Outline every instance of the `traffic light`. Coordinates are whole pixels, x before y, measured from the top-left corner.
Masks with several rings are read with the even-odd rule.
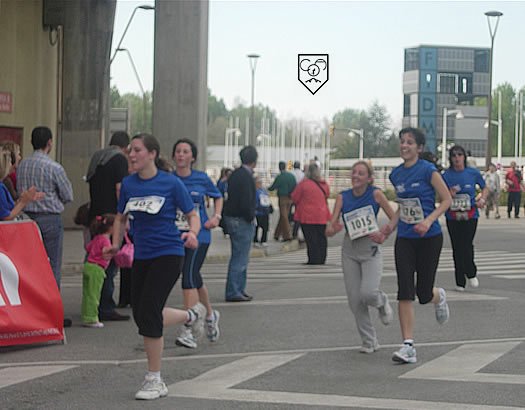
[[[329,126],[329,136],[332,137],[334,136],[335,132],[335,127],[333,124]]]

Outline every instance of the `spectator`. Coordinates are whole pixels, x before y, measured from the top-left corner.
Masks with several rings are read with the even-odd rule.
[[[245,146],[240,152],[241,166],[232,173],[228,181],[227,199],[224,209],[224,219],[230,236],[231,246],[231,255],[228,268],[225,296],[227,302],[247,302],[254,298],[246,292],[247,267],[249,262],[250,250],[254,234],[254,227],[256,196],[256,191],[253,176],[253,170],[256,165],[258,155],[254,146]]]
[[[515,218],[519,218],[519,211],[521,199],[521,190],[522,178],[521,171],[516,168],[516,162],[512,161],[510,164],[510,168],[506,175],[506,183],[508,187],[508,193],[507,212],[508,218],[511,218],[511,212],[514,207],[514,212]]]
[[[293,221],[292,236],[293,239],[297,239],[298,233],[300,227],[300,223],[299,222],[295,220],[295,207],[292,203],[291,210],[291,215],[289,219],[291,221]],[[296,180],[296,184],[298,184],[302,181],[304,177],[304,173],[302,169],[301,171],[300,165],[300,161],[295,161],[293,165],[293,169],[292,172]]]
[[[500,218],[499,209],[499,202],[501,190],[499,174],[496,171],[496,167],[492,162],[485,174],[485,180],[488,191],[487,204],[485,208],[485,213],[487,218],[489,218],[489,214],[491,210],[495,209],[495,218],[498,219]]]
[[[296,180],[293,174],[286,171],[286,163],[280,160],[279,165],[280,174],[276,178],[273,183],[268,189],[270,191],[277,190],[277,194],[279,203],[279,221],[274,233],[274,239],[278,240],[282,237],[283,241],[288,241],[292,239],[289,221],[289,217],[292,201],[290,196],[296,185]]]
[[[20,196],[24,191],[35,188],[46,195],[41,201],[35,201],[27,204],[25,211],[28,216],[36,222],[40,229],[43,241],[58,288],[60,289],[63,242],[63,225],[61,215],[64,209],[64,205],[73,201],[73,192],[72,187],[63,167],[49,157],[52,147],[52,132],[48,127],[40,126],[33,129],[31,137],[31,143],[34,149],[34,153],[20,162],[17,173],[17,190]],[[71,320],[67,318],[63,320],[65,327],[71,326]]]
[[[216,184],[218,189],[221,193],[225,201],[227,200],[228,180],[232,172],[230,168],[225,167],[221,169],[220,177]],[[221,216],[221,220],[219,225],[223,231],[223,234],[225,238],[229,237],[228,231],[225,223],[224,222],[224,207],[223,207]]]
[[[255,179],[256,189],[256,212],[255,212],[257,224],[255,228],[254,243],[257,246],[267,247],[267,236],[269,228],[269,216],[273,211],[273,209],[268,192],[263,186],[261,177],[257,176]],[[258,235],[259,227],[262,231],[260,241],[258,239]]]
[[[296,206],[296,214],[302,228],[307,248],[308,259],[307,264],[312,265],[324,264],[326,260],[327,248],[327,240],[325,232],[327,223],[330,219],[330,212],[328,208],[327,199],[330,192],[328,184],[321,178],[319,167],[314,163],[310,164],[305,178],[292,193],[292,199]]]
[[[93,155],[89,164],[86,179],[89,184],[90,197],[89,224],[98,216],[105,214],[116,214],[121,185],[123,178],[128,175],[128,164],[127,155],[129,143],[129,135],[124,131],[117,131],[112,136],[108,147],[97,151]],[[121,314],[115,310],[116,304],[113,298],[114,288],[114,279],[119,268],[112,259],[106,270],[106,274],[102,288],[99,307],[99,317],[101,321],[108,321],[129,320],[131,316]],[[129,289],[129,271],[125,271],[125,275],[121,277],[121,289]],[[121,298],[123,305],[127,298]]]
[[[16,189],[16,171],[20,162],[22,158],[21,155],[20,146],[12,141],[4,141],[0,143],[0,147],[9,152],[11,156],[11,162],[12,164],[7,176],[3,180],[4,183],[12,197],[15,202],[19,198]]]

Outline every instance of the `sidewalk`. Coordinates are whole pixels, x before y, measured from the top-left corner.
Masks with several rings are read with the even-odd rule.
[[[64,233],[63,258],[62,267],[63,274],[74,274],[82,272],[85,253],[83,246],[83,237],[81,229],[67,229]],[[270,228],[268,235],[268,248],[251,247],[251,257],[263,257],[288,252],[299,249],[299,244],[297,240],[286,242],[278,242],[273,239],[273,231],[277,221],[277,217],[275,213],[271,216]],[[212,241],[207,254],[206,262],[226,262],[230,259],[231,249],[230,240],[224,237],[221,228],[216,228],[212,230]]]

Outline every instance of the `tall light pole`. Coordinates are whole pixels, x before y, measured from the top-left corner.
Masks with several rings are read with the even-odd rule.
[[[487,17],[487,20],[489,28],[489,32],[491,37],[491,42],[489,62],[489,84],[488,107],[488,120],[491,124],[492,104],[492,77],[493,57],[494,41],[500,17],[504,14],[498,11],[489,11],[484,13]],[[491,149],[492,137],[491,128],[489,125],[487,135],[486,160],[486,168],[488,168],[491,162]],[[495,24],[493,29],[491,21],[495,17]]]
[[[359,160],[363,160],[364,156],[364,130],[362,129],[349,129],[349,135],[358,135],[359,137]]]
[[[113,61],[117,53],[121,47],[122,42],[132,21],[137,9],[148,10],[154,10],[155,8],[154,6],[148,5],[140,5],[136,7],[135,7],[129,19],[122,35],[113,55],[111,59],[110,60],[110,66]]]
[[[251,105],[250,128],[250,132],[246,139],[249,146],[250,140],[255,138],[255,115],[254,98],[255,82],[254,84],[255,72],[258,58],[261,56],[257,54],[250,54],[246,56],[250,59],[249,60],[251,72]]]
[[[117,48],[116,51],[117,52],[121,51],[126,53],[132,66],[133,70],[141,91],[143,100],[143,127],[144,127],[143,131],[147,131],[146,126],[147,126],[146,121],[147,123],[147,108],[146,95],[141,81],[139,76],[131,54],[128,49],[124,48]]]
[[[461,110],[455,109],[449,110],[445,106],[443,109],[442,133],[441,154],[442,154],[441,163],[442,166],[445,167],[447,148],[447,119],[449,115],[455,115],[457,119],[463,119],[464,116]]]

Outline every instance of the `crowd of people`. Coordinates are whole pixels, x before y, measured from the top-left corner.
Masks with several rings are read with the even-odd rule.
[[[251,246],[268,247],[270,218],[274,211],[269,191],[275,191],[278,203],[278,222],[273,235],[274,240],[286,242],[298,237],[300,229],[306,243],[307,265],[324,265],[327,257],[327,238],[345,230],[341,251],[343,277],[348,299],[362,343],[361,353],[374,353],[380,346],[369,308],[377,309],[381,322],[387,326],[393,321],[394,311],[386,293],[380,289],[383,266],[381,244],[396,231],[394,250],[398,290],[397,295],[402,344],[391,358],[398,363],[416,363],[414,300],[423,305],[433,303],[437,323],[447,323],[450,313],[445,290],[434,285],[444,238],[438,217],[444,215],[452,246],[457,291],[479,287],[473,245],[480,209],[485,208],[486,218],[493,209],[497,218],[502,185],[495,166],[491,165],[484,176],[476,169],[468,166],[466,150],[456,144],[449,151],[449,167],[441,170],[435,162],[435,157],[424,152],[425,136],[419,129],[405,128],[398,133],[402,164],[392,170],[390,180],[395,190],[397,211],[378,187],[374,186],[373,169],[368,161],[357,161],[351,169],[351,188],[337,194],[333,210],[329,208],[330,187],[323,178],[318,161],[312,160],[302,169],[298,160],[289,171],[284,161],[279,163],[279,173],[269,187],[264,187],[262,177],[255,173],[258,155],[254,146],[245,146],[240,152],[241,166],[233,170],[224,167],[216,185],[206,173],[192,168],[198,156],[197,145],[189,138],[178,139],[173,146],[171,163],[160,156],[160,144],[153,135],[142,133],[131,138],[124,132],[113,133],[109,146],[93,153],[86,174],[91,199],[84,219],[85,259],[81,311],[82,326],[101,329],[106,321],[130,320],[130,316],[116,310],[131,306],[133,318],[143,339],[147,360],[147,374],[135,398],[149,400],[165,396],[168,392],[161,376],[164,327],[179,326],[178,345],[193,349],[205,333],[209,342],[216,342],[220,337],[219,311],[213,308],[201,271],[211,242],[211,230],[220,226],[231,245],[224,297],[227,302],[250,302],[254,298],[246,290]],[[60,290],[63,229],[61,214],[65,205],[73,200],[72,186],[62,166],[50,158],[53,139],[49,127],[35,127],[30,138],[35,153],[21,160],[20,146],[11,142],[0,143],[0,218],[7,221],[26,215],[38,224],[57,285]],[[504,182],[509,194],[507,213],[518,218],[523,180],[513,162]],[[180,275],[183,289],[183,310],[165,305]],[[132,244],[133,256],[129,263],[119,262],[124,251],[123,243]],[[114,279],[120,268],[119,304],[114,301]],[[388,221],[380,226],[377,215],[382,209]],[[66,317],[63,326],[70,326],[72,321]]]

